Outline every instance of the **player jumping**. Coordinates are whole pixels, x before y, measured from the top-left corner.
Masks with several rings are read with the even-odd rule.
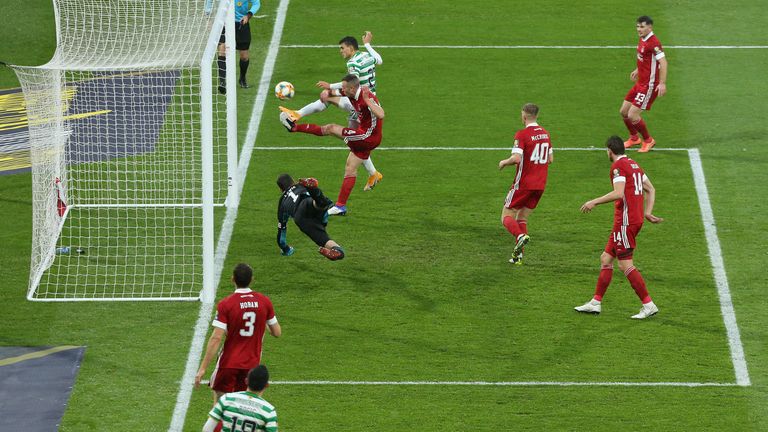
[[[298,124],[289,118],[288,114],[284,112],[280,114],[280,120],[289,132],[299,132],[321,136],[331,135],[343,140],[350,150],[345,167],[345,174],[340,192],[335,206],[328,210],[328,215],[345,215],[347,211],[346,204],[356,181],[357,171],[360,165],[370,158],[370,153],[381,143],[383,122],[385,114],[376,96],[366,87],[361,85],[358,76],[350,74],[342,78],[342,95],[347,97],[354,108],[360,125],[356,128],[345,127],[335,124],[329,124],[321,126],[314,124]]]
[[[367,52],[359,50],[358,41],[352,36],[345,37],[339,41],[340,54],[346,61],[346,73],[357,76],[360,80],[361,85],[367,86],[372,94],[376,95],[376,65],[383,65],[383,58],[371,47],[372,35],[371,31],[366,31],[362,38]],[[348,127],[356,130],[359,126],[355,108],[348,98],[340,94],[342,82],[330,83],[320,80],[316,85],[323,89],[319,99],[296,111],[280,106],[279,109],[286,114],[291,121],[296,122],[301,118],[311,114],[324,111],[328,106],[328,104],[332,104],[349,113]],[[364,190],[368,191],[374,188],[382,179],[383,175],[377,171],[371,159],[367,158],[362,162],[369,174]]]

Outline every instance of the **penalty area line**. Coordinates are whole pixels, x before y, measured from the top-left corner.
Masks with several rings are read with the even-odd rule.
[[[510,151],[512,147],[398,147],[377,147],[375,151],[470,151]],[[325,151],[332,150],[340,150],[349,151],[348,147],[344,146],[287,146],[283,147],[277,146],[266,146],[264,147],[254,147],[253,151],[269,151],[292,150],[321,150]],[[554,147],[553,151],[606,151],[605,147],[568,147],[562,148],[558,147]],[[654,148],[652,152],[661,151],[688,151],[691,149],[685,148]],[[629,152],[636,151],[635,149],[628,149]]]
[[[729,348],[737,385],[742,386],[750,386],[751,384],[746,361],[731,295],[713,212],[710,201],[699,149],[689,149],[689,157],[696,191],[699,203],[713,274],[717,288],[722,316],[727,333]]]
[[[506,387],[529,386],[547,386],[566,387],[571,386],[634,387],[733,387],[739,385],[734,383],[700,382],[584,382],[532,381],[503,381],[499,382],[487,381],[335,381],[308,380],[304,381],[271,381],[270,385],[327,385],[350,386],[491,386]]]
[[[621,49],[636,49],[636,45],[527,45],[377,45],[376,49],[486,49],[499,49],[503,50],[516,49]],[[670,46],[665,46],[665,49],[768,49],[768,45],[672,45]],[[333,48],[338,49],[338,45],[318,45],[296,44],[288,44],[280,47],[282,48],[305,49],[320,49]]]

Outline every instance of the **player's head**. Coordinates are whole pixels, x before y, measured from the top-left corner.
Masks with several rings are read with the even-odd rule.
[[[611,160],[618,156],[625,154],[625,150],[624,141],[618,136],[615,135],[608,138],[606,142],[606,146],[608,150],[608,155]]]
[[[252,269],[249,265],[244,263],[241,263],[236,265],[233,272],[232,280],[235,284],[237,288],[248,288],[252,281],[253,273]]]
[[[537,117],[538,117],[539,107],[532,103],[526,103],[521,110],[521,116],[523,124],[536,121]]]
[[[289,174],[285,173],[280,175],[279,175],[276,182],[279,188],[284,192],[294,185],[295,183],[293,179]]]
[[[355,37],[350,36],[346,36],[339,41],[340,54],[341,54],[343,58],[347,59],[351,57],[359,48],[358,42]]]
[[[639,36],[642,38],[646,37],[652,30],[653,25],[653,21],[651,17],[643,15],[637,18],[636,23],[636,28]]]
[[[358,77],[352,74],[347,74],[342,80],[342,88],[347,97],[354,98],[357,91],[360,85],[360,82]]]
[[[264,390],[268,384],[269,378],[269,373],[265,365],[259,365],[249,371],[247,378],[247,384],[249,391],[260,392]]]

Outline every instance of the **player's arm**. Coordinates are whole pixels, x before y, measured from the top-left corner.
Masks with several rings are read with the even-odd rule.
[[[626,182],[625,178],[617,175],[613,180],[614,190],[602,196],[586,202],[581,207],[582,213],[588,213],[598,205],[615,201],[624,198],[624,190]]]
[[[655,202],[655,189],[648,177],[643,173],[643,183],[642,183],[644,194],[644,213],[645,219],[652,223],[659,223],[663,221],[663,218],[658,217],[652,214],[653,209]]]
[[[668,67],[666,57],[661,57],[663,58],[658,59],[659,65],[659,83],[657,87],[658,96],[663,96],[666,92],[666,87],[667,73]]]
[[[214,418],[209,417],[202,430],[204,432],[214,432],[216,427],[218,423],[218,421],[213,419]]]
[[[370,31],[366,31],[363,36],[364,45],[369,54],[374,58],[377,65],[383,64],[383,60],[380,54],[373,49],[370,43],[372,40],[372,34]]]
[[[499,170],[503,170],[506,166],[519,164],[522,159],[523,154],[523,149],[519,145],[519,140],[516,135],[514,146],[511,153],[510,157],[499,162]]]
[[[276,338],[278,338],[281,336],[282,332],[280,324],[275,320],[274,324],[269,324],[268,322],[268,328],[270,335]]]
[[[218,423],[222,420],[223,414],[225,410],[223,402],[223,398],[219,398],[219,399],[214,405],[213,409],[209,413],[208,419],[203,428],[203,432],[214,432]]]
[[[226,335],[225,330],[219,327],[214,327],[213,333],[209,339],[205,354],[195,378],[195,387],[199,386],[202,379],[206,371],[207,366],[211,361],[218,351],[222,341]],[[216,325],[216,321],[214,321],[214,325]]]
[[[367,88],[363,88],[361,92],[361,97],[362,95],[363,100],[367,105],[372,113],[379,119],[384,119],[385,113],[382,107],[377,104],[375,100],[369,97],[369,91]]]

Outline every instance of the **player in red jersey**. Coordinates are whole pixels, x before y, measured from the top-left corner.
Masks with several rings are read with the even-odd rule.
[[[249,289],[252,279],[252,270],[249,265],[241,263],[234,268],[232,280],[236,287],[235,292],[219,302],[216,316],[211,324],[214,328],[208,343],[204,357],[195,378],[195,386],[199,386],[207,366],[219,350],[222,340],[225,340],[214,371],[211,376],[210,385],[214,392],[214,403],[225,393],[246,390],[246,378],[249,370],[260,364],[264,332],[267,327],[271,335],[279,338],[282,332],[269,297]]]
[[[630,73],[630,79],[636,83],[626,95],[619,112],[631,136],[624,143],[626,148],[643,143],[639,152],[649,152],[656,142],[649,133],[646,125],[641,116],[642,111],[650,110],[656,96],[662,96],[666,93],[667,61],[660,42],[653,32],[653,20],[647,16],[642,16],[637,19],[636,26],[637,32],[640,37],[637,48],[637,68]],[[638,136],[638,132],[642,135],[643,139]]]
[[[379,146],[382,138],[383,121],[385,114],[376,96],[366,86],[360,86],[360,82],[357,76],[350,74],[342,78],[342,96],[348,97],[358,116],[359,126],[355,128],[350,128],[335,124],[329,124],[321,126],[314,124],[299,124],[293,121],[287,113],[283,112],[279,115],[281,122],[289,132],[299,132],[323,136],[331,135],[343,140],[350,150],[346,163],[343,183],[335,205],[328,210],[328,215],[346,215],[346,203],[355,183],[359,166],[369,157],[372,150]]]
[[[593,299],[581,306],[575,308],[577,312],[592,313],[600,313],[602,299],[611,281],[614,261],[618,260],[619,267],[624,273],[643,305],[638,314],[632,316],[633,319],[644,319],[657,313],[658,309],[649,295],[644,281],[640,273],[633,265],[633,252],[636,246],[636,240],[645,219],[652,223],[661,223],[663,219],[652,215],[655,199],[655,190],[650,180],[637,163],[625,155],[624,143],[620,137],[612,136],[606,141],[608,157],[612,162],[610,175],[614,191],[584,203],[581,207],[582,213],[589,213],[597,205],[613,202],[615,207],[613,228],[605,249],[601,256],[601,269]]]
[[[501,217],[502,223],[507,230],[515,237],[516,242],[510,262],[514,264],[522,264],[523,247],[530,241],[527,228],[527,218],[536,207],[545,189],[549,165],[553,160],[553,150],[551,145],[549,133],[537,123],[539,107],[529,102],[522,107],[521,118],[525,128],[516,132],[514,145],[511,156],[507,159],[500,161],[498,165],[500,170],[510,165],[518,165],[514,183],[510,188],[506,198]]]

